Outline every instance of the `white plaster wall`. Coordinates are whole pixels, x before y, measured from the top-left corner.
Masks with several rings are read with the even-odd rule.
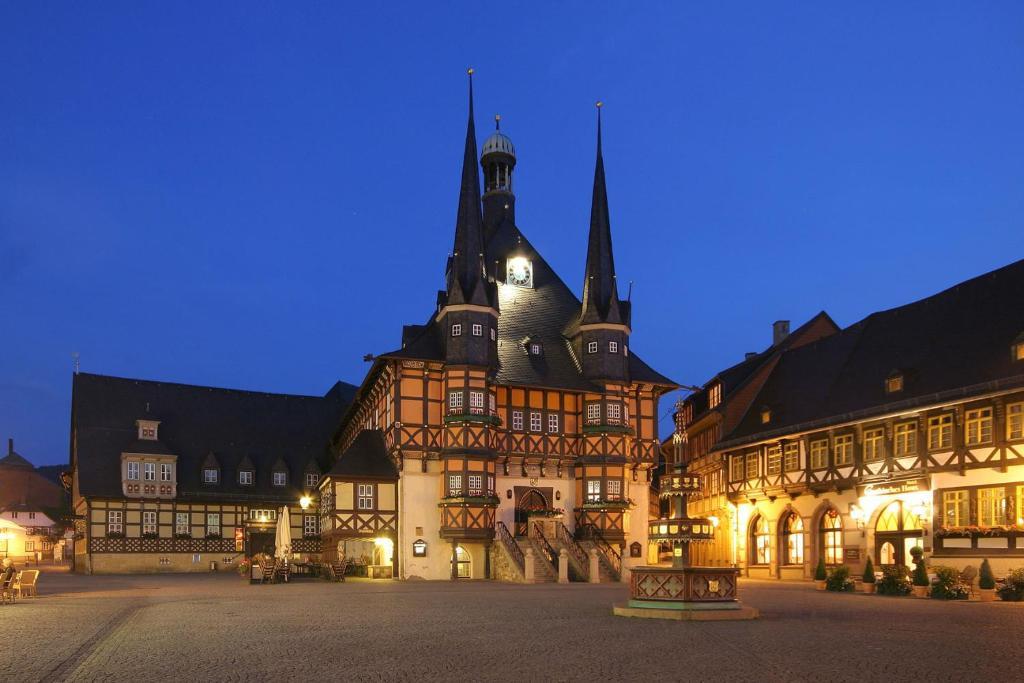
[[[409,460],[399,479],[400,514],[398,551],[401,578],[449,579],[451,545],[439,537],[440,513],[438,506],[440,479],[439,463],[431,462],[427,473],[419,472],[419,461]],[[427,557],[413,557],[412,544],[418,537],[427,542]],[[417,534],[415,527],[423,527],[423,534]]]
[[[650,488],[649,483],[642,478],[635,482],[629,481],[626,495],[635,502],[635,506],[627,511],[628,521],[625,527],[625,545],[622,551],[623,570],[620,577],[623,582],[628,582],[633,567],[647,565],[648,531]],[[641,545],[641,556],[636,558],[629,557],[629,545],[638,541]]]

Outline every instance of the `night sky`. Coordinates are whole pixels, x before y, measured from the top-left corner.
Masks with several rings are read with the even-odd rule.
[[[632,347],[657,369],[681,383],[699,383],[771,342],[771,321],[790,318],[796,326],[823,308],[843,327],[877,310],[907,303],[1024,256],[1024,3],[762,3],[568,4],[462,3],[444,10],[427,3],[349,3],[80,3],[20,2],[0,6],[0,435],[36,464],[67,462],[72,352],[80,353],[83,372],[288,393],[323,394],[338,379],[360,384],[368,367],[361,357],[399,347],[401,326],[427,320],[452,242],[466,110],[466,67],[474,66],[479,142],[498,112],[519,156],[515,179],[518,224],[572,288],[581,290],[594,163],[594,100],[604,100],[604,147],[618,277],[635,284]]]

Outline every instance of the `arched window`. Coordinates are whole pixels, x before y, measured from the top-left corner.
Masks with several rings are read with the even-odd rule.
[[[459,578],[471,578],[471,558],[469,554],[461,545],[456,548],[456,576]]]
[[[923,544],[923,532],[919,517],[912,511],[911,507],[899,499],[888,504],[879,515],[875,523],[876,559],[880,565],[906,565],[910,557],[912,548]]]
[[[801,517],[794,512],[790,512],[783,518],[782,529],[782,544],[784,565],[799,565],[804,563],[804,529]]]
[[[751,564],[758,565],[766,565],[770,563],[771,556],[770,545],[771,533],[767,519],[763,515],[759,515],[751,525],[751,537],[750,541],[751,555]]]
[[[826,565],[837,565],[843,563],[842,528],[841,519],[838,512],[834,509],[829,509],[822,516],[819,532],[820,538],[820,551],[825,560]]]

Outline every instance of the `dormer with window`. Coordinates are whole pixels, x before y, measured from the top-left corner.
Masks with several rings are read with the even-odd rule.
[[[272,467],[271,474],[271,482],[274,487],[284,487],[288,485],[288,472],[286,463],[279,457]]]
[[[322,472],[315,460],[310,460],[305,469],[303,475],[303,483],[306,491],[315,491],[319,484]]]
[[[176,494],[176,478],[177,456],[171,453],[167,446],[158,440],[158,429],[159,421],[148,419],[138,419],[136,423],[138,438],[126,447],[121,456],[122,491],[126,497],[139,498],[173,498]]]
[[[887,394],[892,394],[901,392],[904,388],[904,375],[902,371],[898,370],[893,370],[887,377],[885,381],[885,389]]]
[[[161,421],[145,419],[138,419],[136,423],[139,441],[158,441],[158,428]]]
[[[543,345],[537,338],[527,337],[522,343],[524,349],[528,355],[540,357],[543,352]]]
[[[720,382],[716,382],[709,387],[708,392],[709,409],[717,408],[721,404],[722,396],[722,388]]]
[[[1024,332],[1021,332],[1014,340],[1011,346],[1011,357],[1013,361],[1019,361],[1024,362]]]
[[[212,486],[216,486],[220,484],[220,464],[213,452],[209,452],[201,465],[201,480],[202,485],[207,487]]]
[[[237,470],[237,483],[241,486],[252,487],[255,483],[255,468],[251,459],[246,455],[239,463]]]
[[[772,411],[770,407],[765,406],[760,409],[760,418],[761,424],[767,424],[771,422],[772,416]]]

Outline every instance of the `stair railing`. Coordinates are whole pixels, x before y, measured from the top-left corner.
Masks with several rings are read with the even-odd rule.
[[[525,574],[525,559],[522,550],[515,541],[504,522],[498,521],[496,525],[496,534],[518,567],[520,571]]]
[[[544,535],[542,525],[538,522],[534,524],[536,536],[541,552],[557,572],[559,565],[559,559],[557,551],[551,545]]]
[[[589,563],[587,553],[575,539],[572,534],[562,521],[558,521],[556,528],[556,538],[567,550],[570,555],[574,558],[584,581],[589,580]]]
[[[620,554],[614,548],[604,537],[599,528],[594,525],[588,525],[585,529],[585,534],[594,544],[601,556],[616,575],[616,578],[621,577],[621,570],[622,562]]]

